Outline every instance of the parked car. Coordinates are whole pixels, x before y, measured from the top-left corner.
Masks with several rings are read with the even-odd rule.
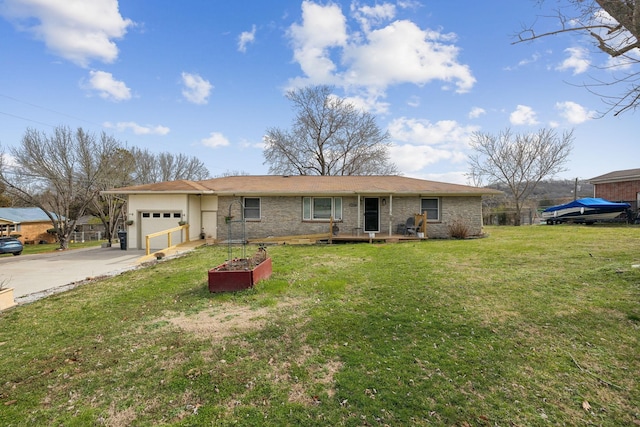
[[[16,256],[21,254],[23,250],[23,245],[18,239],[11,237],[0,237],[0,254],[11,253]]]

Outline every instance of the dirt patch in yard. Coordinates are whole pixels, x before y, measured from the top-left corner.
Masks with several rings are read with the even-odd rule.
[[[206,310],[194,315],[182,315],[178,317],[166,319],[171,323],[183,330],[189,332],[202,336],[206,336],[216,339],[224,338],[235,334],[263,328],[266,322],[266,318],[269,312],[269,308],[263,308],[253,309],[249,307],[230,307],[229,309],[219,313],[212,313],[212,311]]]
[[[259,330],[264,328],[272,313],[276,312],[280,313],[285,309],[289,309],[302,306],[302,301],[292,300],[273,306],[255,308],[230,304],[209,309],[200,312],[196,314],[182,315],[176,317],[160,319],[167,321],[185,331],[201,336],[216,339],[226,338],[237,334],[255,330]]]
[[[201,338],[207,338],[216,341],[226,338],[233,339],[235,335],[258,330],[265,328],[273,317],[282,315],[287,312],[290,319],[296,319],[300,322],[305,322],[304,307],[305,300],[293,299],[272,306],[255,308],[230,304],[208,308],[196,314],[182,315],[173,318],[165,317],[161,320],[171,323],[186,332],[194,334]],[[313,390],[323,389],[327,396],[331,398],[335,395],[334,383],[336,374],[344,367],[341,361],[331,360],[322,362],[314,360],[319,351],[304,343],[299,350],[290,354],[275,354],[268,360],[269,372],[263,373],[270,382],[288,389],[288,401],[308,406],[321,404],[318,396],[314,396]],[[226,403],[228,412],[233,411],[245,398],[244,393],[232,397]],[[306,369],[308,375],[304,381],[294,377],[291,372],[295,369]],[[278,339],[282,341],[295,339],[286,332]],[[296,336],[295,340],[305,342],[304,337]]]

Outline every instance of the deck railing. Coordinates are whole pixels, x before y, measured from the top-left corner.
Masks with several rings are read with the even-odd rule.
[[[185,238],[184,242],[189,242],[189,224],[185,224],[180,226],[158,232],[152,233],[145,236],[145,245],[146,255],[150,255],[151,248],[150,245],[150,239],[156,237],[167,235],[167,247],[164,249],[167,249],[177,245],[172,245],[172,233],[178,231],[185,230]],[[178,243],[183,243],[182,241]]]

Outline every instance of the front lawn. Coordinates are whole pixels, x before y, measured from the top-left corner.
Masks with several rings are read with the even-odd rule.
[[[59,243],[49,243],[45,244],[30,244],[24,245],[24,248],[22,254],[25,255],[54,252],[58,250],[60,246]],[[90,247],[99,246],[107,240],[103,240],[101,241],[97,241],[75,242],[69,243],[68,249],[77,249]],[[15,255],[7,253],[9,254],[0,254],[0,257],[10,257]]]
[[[0,425],[126,426],[131,425],[292,425],[319,426],[413,425],[506,426],[565,425],[640,425],[640,267],[640,227],[628,226],[612,227],[550,226],[487,228],[488,238],[473,240],[442,240],[380,245],[371,244],[268,247],[273,263],[273,276],[252,290],[238,293],[208,294],[206,272],[227,257],[227,246],[201,248],[188,255],[90,284],[0,314]]]

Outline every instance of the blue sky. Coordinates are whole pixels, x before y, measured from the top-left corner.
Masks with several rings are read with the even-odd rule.
[[[550,12],[527,0],[447,1],[295,1],[123,0],[0,0],[0,143],[5,149],[18,144],[28,126],[50,133],[57,124],[110,134],[125,143],[155,152],[182,153],[200,158],[214,176],[237,171],[253,174],[268,174],[262,153],[262,138],[269,127],[289,128],[294,114],[284,94],[287,89],[310,84],[335,84],[337,94],[376,114],[380,127],[391,134],[393,160],[405,176],[466,184],[469,135],[475,131],[498,133],[508,127],[520,134],[551,126],[560,133],[574,128],[575,147],[564,172],[557,178],[586,179],[615,170],[638,168],[637,116],[631,114],[598,116],[606,107],[598,97],[580,86],[595,79],[609,79],[608,57],[598,52],[587,37],[573,34],[513,45],[514,35],[523,26]],[[540,29],[556,29],[553,20],[537,19]]]

